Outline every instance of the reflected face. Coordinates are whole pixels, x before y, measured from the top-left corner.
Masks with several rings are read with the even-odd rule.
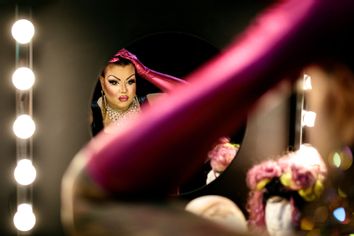
[[[105,94],[108,105],[112,108],[116,110],[127,110],[132,103],[136,94],[136,82],[135,69],[132,64],[124,65],[119,65],[111,64],[106,67],[104,75],[100,77],[101,86]]]

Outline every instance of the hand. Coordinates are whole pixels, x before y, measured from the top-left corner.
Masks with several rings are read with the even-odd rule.
[[[136,73],[141,77],[147,80],[159,88],[163,91],[168,91],[172,90],[177,84],[187,83],[185,81],[166,74],[161,73],[150,69],[144,65],[139,60],[135,55],[131,53],[127,50],[123,48],[119,50],[109,62],[112,63],[116,62],[122,59],[128,60],[134,65]]]
[[[120,58],[123,58],[130,61],[134,66],[138,74],[139,74],[144,77],[145,74],[148,73],[149,69],[144,66],[138,59],[136,55],[133,54],[124,48],[123,48],[119,50],[109,62],[112,63],[119,61]]]
[[[123,58],[128,60],[132,62],[133,63],[137,61],[138,61],[138,59],[135,55],[131,53],[127,50],[124,48],[123,48],[119,50],[109,62],[114,62],[119,61],[119,58]]]

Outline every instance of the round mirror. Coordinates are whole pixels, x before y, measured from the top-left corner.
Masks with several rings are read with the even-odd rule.
[[[162,94],[172,91],[174,87],[180,84],[186,84],[185,77],[219,53],[218,49],[207,42],[195,36],[189,34],[172,32],[166,33],[159,33],[146,36],[113,53],[111,58],[107,62],[106,66],[99,72],[96,85],[94,89],[91,101],[92,120],[91,127],[92,135],[94,136],[110,125],[124,125],[124,121],[139,118],[139,114],[145,106],[153,106],[156,98]],[[243,128],[230,137],[221,137],[219,141],[212,147],[211,147],[204,164],[196,174],[186,183],[179,187],[177,191],[179,194],[190,192],[200,188],[212,181],[223,172],[235,157],[237,153],[244,135],[245,128]]]

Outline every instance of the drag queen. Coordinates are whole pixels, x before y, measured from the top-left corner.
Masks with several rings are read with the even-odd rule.
[[[143,65],[134,54],[125,49],[120,49],[109,62],[100,74],[99,79],[101,90],[101,97],[100,97],[92,102],[92,121],[91,126],[93,135],[95,135],[105,127],[111,124],[118,126],[127,121],[134,119],[140,114],[142,105],[147,104],[151,104],[160,95],[159,93],[149,94],[142,96],[137,96],[137,87],[138,79],[145,79],[157,87],[163,92],[170,92],[175,86],[187,83],[183,80],[179,79],[175,77],[152,70]]]

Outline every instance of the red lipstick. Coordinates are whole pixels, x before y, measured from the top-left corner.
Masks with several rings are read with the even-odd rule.
[[[124,95],[123,96],[119,96],[118,100],[119,98],[119,101],[124,102],[128,100],[130,98],[128,96]]]

